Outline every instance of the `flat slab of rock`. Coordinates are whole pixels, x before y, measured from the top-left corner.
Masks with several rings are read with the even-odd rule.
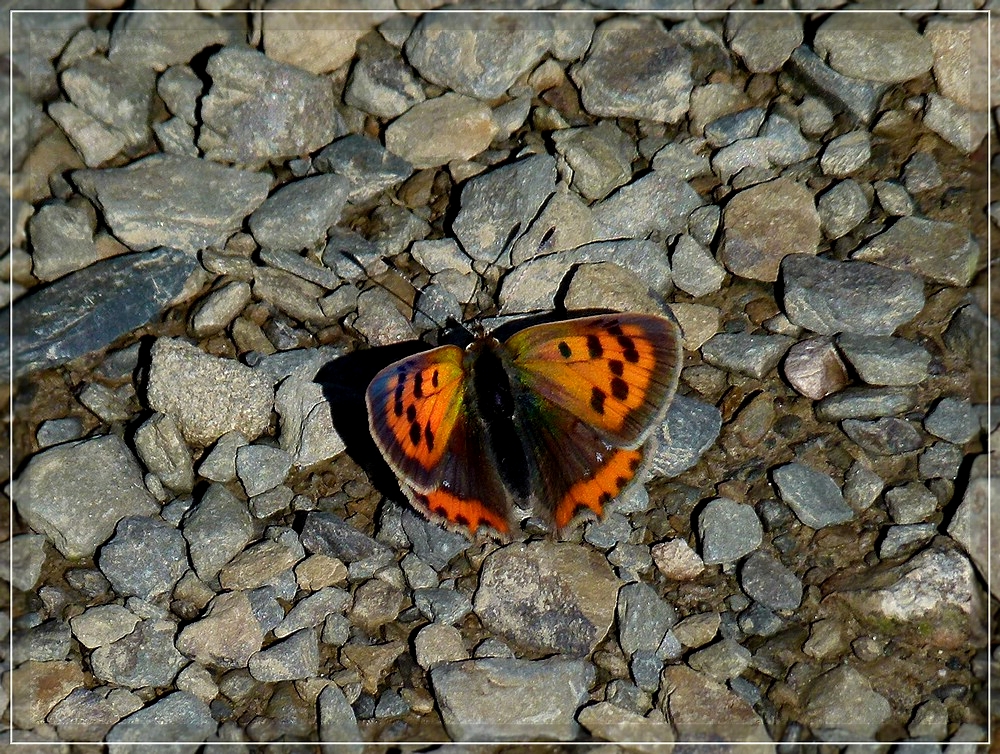
[[[214,245],[222,247],[229,236],[241,227],[243,220],[266,199],[271,182],[271,175],[238,170],[199,158],[167,154],[157,154],[139,160],[123,168],[75,171],[72,176],[80,191],[101,208],[105,220],[116,237],[132,249],[145,250],[166,246],[192,252]]]
[[[551,740],[573,740],[580,730],[574,718],[578,708],[587,700],[588,690],[595,677],[595,668],[586,661],[555,658],[539,661],[495,658],[446,663],[431,670],[431,679],[447,732],[454,741]]]
[[[165,305],[180,293],[185,282],[197,265],[195,256],[173,248],[160,248],[148,253],[124,255],[103,260],[62,278],[50,285],[36,289],[13,304],[13,358],[15,375],[59,365],[108,345],[118,338],[153,319]],[[0,337],[6,342],[11,308],[6,308],[0,322]],[[5,362],[10,344],[4,343],[0,357]]]

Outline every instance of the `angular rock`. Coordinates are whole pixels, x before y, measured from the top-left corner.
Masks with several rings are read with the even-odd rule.
[[[592,551],[570,543],[539,542],[528,544],[513,543],[492,553],[484,563],[474,602],[475,612],[488,628],[534,651],[559,652],[572,656],[587,655],[607,633],[612,623],[619,584],[604,558]]]
[[[267,381],[251,369],[234,360],[215,357],[179,339],[161,338],[154,343],[146,396],[151,408],[173,417],[187,440],[197,446],[207,446],[226,433],[235,430],[252,440],[268,427],[273,400],[273,389]]]
[[[434,668],[430,673],[434,691],[448,735],[455,741],[545,740],[573,740],[579,731],[574,716],[587,697],[587,692],[595,677],[594,667],[584,661],[555,658],[538,661],[490,658],[449,663]]]
[[[773,470],[773,478],[783,501],[790,506],[802,523],[814,529],[845,522],[853,518],[854,513],[844,500],[840,489],[830,477],[805,465],[797,463],[790,463]]]
[[[152,320],[164,306],[180,293],[185,282],[198,263],[193,256],[175,249],[162,248],[148,253],[123,255],[98,262],[18,299],[13,306],[13,358],[15,375],[19,376],[32,370],[56,366],[108,345],[122,335]],[[0,318],[0,332],[4,333],[0,358],[6,360],[10,345],[6,336],[11,308],[6,308],[6,317]]]
[[[234,169],[203,159],[175,155],[159,154],[140,159],[123,168],[75,171],[71,177],[81,191],[101,208],[104,219],[116,237],[132,249],[149,250],[162,246],[193,252],[212,246],[222,247],[229,236],[241,227],[244,219],[265,200],[271,181],[270,175]]]
[[[148,601],[170,592],[189,566],[184,538],[178,530],[158,517],[128,517],[119,522],[114,536],[101,550],[98,562],[101,569],[117,593],[126,596],[135,596]]]
[[[252,163],[297,156],[311,152],[329,143],[344,132],[343,121],[336,107],[337,103],[331,80],[276,60],[248,47],[228,46],[215,53],[208,61],[206,71],[213,84],[201,104],[201,114],[204,124],[198,144],[208,159],[241,163]]]
[[[97,547],[109,538],[120,520],[130,515],[152,515],[158,511],[158,506],[143,484],[141,471],[133,455],[120,437],[109,435],[54,447],[35,455],[24,469],[14,485],[14,500],[20,514],[28,525],[47,536],[64,555],[73,559],[92,556]]]

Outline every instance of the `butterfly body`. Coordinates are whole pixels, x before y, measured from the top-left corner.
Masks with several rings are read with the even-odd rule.
[[[367,399],[372,435],[410,500],[428,516],[475,532],[484,525],[505,536],[515,523],[513,507],[532,508],[561,531],[583,510],[602,515],[605,504],[620,494],[635,479],[647,454],[650,431],[663,417],[676,387],[681,358],[679,330],[671,320],[653,315],[611,314],[528,327],[502,343],[491,337],[479,337],[465,349],[447,345],[403,359],[383,369],[368,386]]]

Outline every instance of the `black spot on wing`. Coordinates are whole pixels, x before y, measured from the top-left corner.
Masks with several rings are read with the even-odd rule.
[[[595,412],[602,415],[604,414],[604,405],[606,398],[606,393],[598,387],[593,387],[592,390],[590,405]]]

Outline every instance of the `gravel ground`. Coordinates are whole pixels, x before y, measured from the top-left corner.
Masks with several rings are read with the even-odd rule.
[[[77,12],[14,15],[10,247],[1,290],[12,325],[11,441],[9,609],[0,615],[3,685],[14,693],[2,719],[17,742],[178,742],[177,753],[224,741],[255,751],[262,742],[613,741],[640,752],[652,742],[751,742],[769,752],[781,741],[854,742],[928,742],[949,753],[986,738],[990,649],[987,526],[991,469],[988,403],[987,128],[986,16],[936,13],[856,15],[815,10],[774,14],[618,14],[579,2],[522,4],[588,12],[522,15],[401,14],[386,0],[348,17],[278,13],[130,14]],[[680,389],[656,435],[648,480],[625,491],[606,514],[555,538],[532,516],[508,542],[448,530],[423,518],[406,503],[368,433],[363,390],[387,363],[449,337],[441,325],[462,320],[489,331],[538,315],[595,309],[668,313],[682,326],[685,352]]]

